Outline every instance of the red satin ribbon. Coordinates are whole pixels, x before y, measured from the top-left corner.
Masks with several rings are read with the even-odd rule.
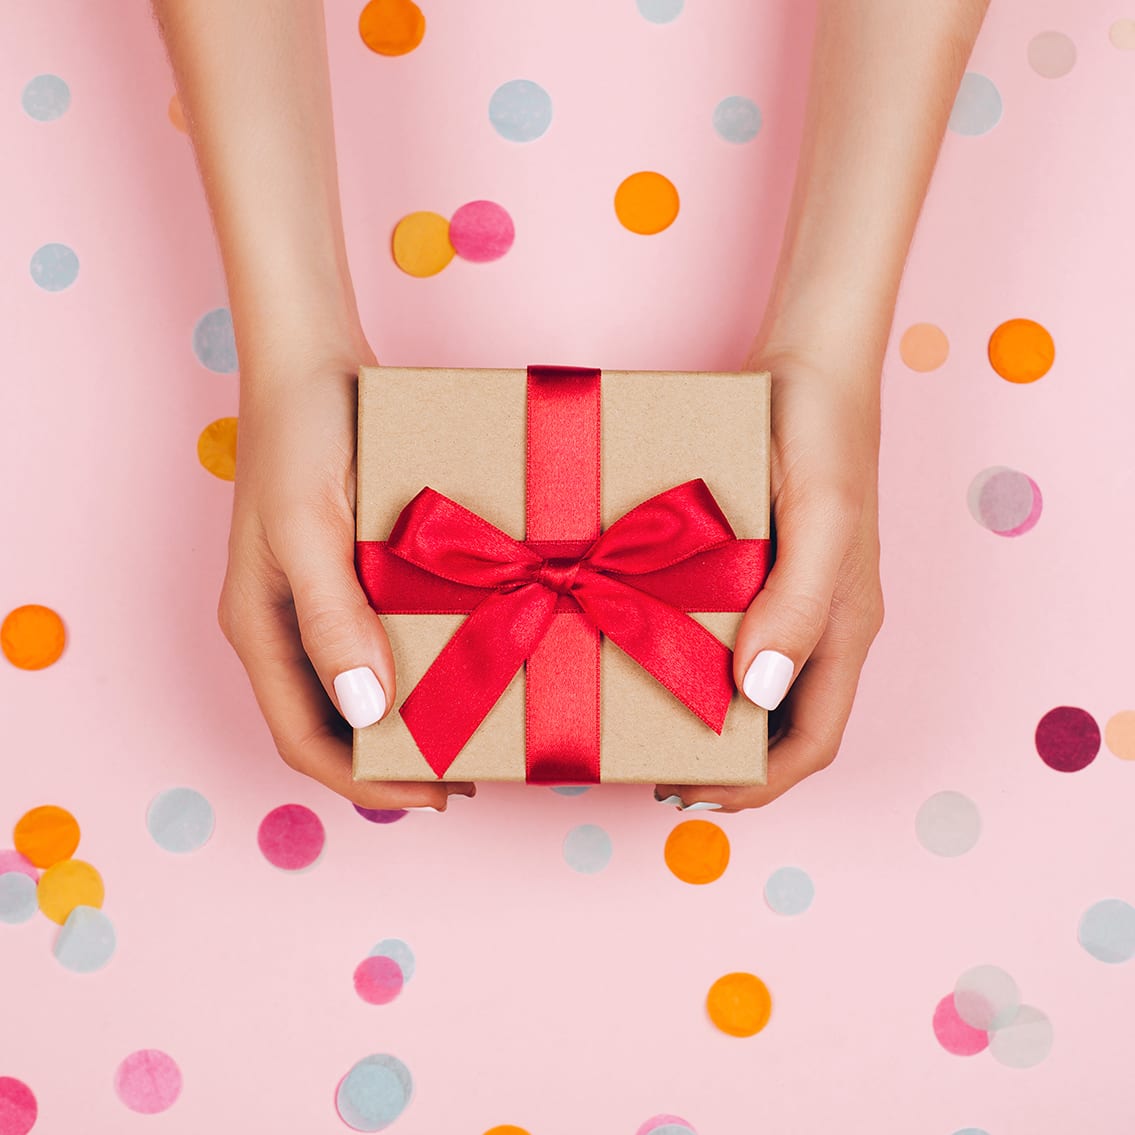
[[[528,370],[527,540],[520,542],[440,493],[426,487],[403,509],[387,541],[357,543],[358,573],[373,607],[383,613],[470,613],[402,704],[400,714],[435,774],[442,777],[519,669],[526,666],[526,776],[533,783],[593,783],[599,780],[599,643],[603,633],[719,734],[733,693],[730,651],[684,611],[744,611],[768,574],[769,540],[738,540],[703,480],[691,480],[644,501],[601,532],[599,520],[599,371],[534,366]]]

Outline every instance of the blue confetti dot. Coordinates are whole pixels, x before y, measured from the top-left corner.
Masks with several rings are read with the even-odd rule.
[[[658,1127],[652,1128],[647,1135],[696,1135],[691,1128],[683,1124],[670,1123],[666,1123]]]
[[[537,83],[522,78],[504,83],[492,95],[489,106],[490,121],[499,134],[507,140],[515,142],[530,142],[542,136],[550,125],[552,117],[552,101],[547,91]]]
[[[45,290],[54,292],[63,290],[73,284],[79,271],[79,263],[77,255],[69,246],[59,243],[49,243],[36,250],[31,259],[30,272],[35,283]]]
[[[774,912],[784,915],[798,915],[809,909],[814,897],[814,885],[808,873],[798,867],[788,866],[776,870],[766,882],[765,891],[766,902]]]
[[[584,785],[580,786],[553,786],[551,791],[564,796],[575,796],[580,795],[588,791],[591,786]]]
[[[375,1054],[366,1057],[356,1063],[339,1084],[336,1100],[337,1109],[342,1120],[355,1130],[370,1132],[382,1130],[400,1116],[412,1096],[412,1079],[408,1069],[399,1059],[387,1054]]]
[[[954,1135],[989,1135],[984,1129],[971,1128],[960,1129],[952,1134]]]
[[[661,24],[672,22],[681,14],[684,6],[684,0],[636,0],[639,13],[646,19],[652,23]]]
[[[1002,114],[1002,99],[997,87],[987,76],[977,72],[967,72],[960,83],[948,124],[949,128],[959,134],[973,136],[984,134],[993,129],[999,122]]]
[[[394,960],[399,966],[402,971],[404,982],[408,982],[415,973],[415,957],[410,947],[405,941],[395,938],[388,938],[377,943],[370,951],[369,956],[385,956]]]
[[[571,829],[564,838],[563,849],[564,857],[569,866],[581,873],[595,873],[607,866],[612,854],[612,846],[609,834],[601,827],[591,824],[584,824]]]
[[[23,109],[32,119],[45,122],[57,119],[66,112],[70,104],[70,90],[68,84],[59,76],[52,74],[42,74],[36,76],[27,83],[23,89],[21,99]]]
[[[212,806],[202,794],[190,788],[178,787],[164,791],[153,799],[147,813],[147,827],[153,840],[165,850],[176,853],[186,853],[202,847],[212,835],[215,821]]]
[[[116,945],[116,935],[112,923],[101,910],[80,904],[74,908],[57,936],[53,951],[56,958],[67,969],[80,973],[93,972],[103,967],[113,955]]]
[[[762,117],[758,106],[751,100],[742,96],[729,96],[717,104],[713,116],[714,127],[719,136],[731,143],[741,144],[752,140],[758,133],[762,124]]]
[[[200,362],[209,369],[218,373],[234,373],[238,368],[234,329],[229,308],[219,308],[206,313],[196,324],[193,334],[193,349]]]
[[[15,924],[25,922],[35,914],[38,908],[37,887],[35,881],[21,872],[7,872],[0,875],[0,922]]]
[[[1081,919],[1078,935],[1080,944],[1092,956],[1105,963],[1116,964],[1128,961],[1135,955],[1135,907],[1120,899],[1107,899],[1090,906]]]

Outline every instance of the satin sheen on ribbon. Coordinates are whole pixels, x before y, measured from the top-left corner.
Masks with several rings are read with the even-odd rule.
[[[519,541],[444,495],[425,487],[401,512],[387,541],[359,541],[356,548],[359,577],[373,607],[383,613],[469,613],[402,704],[401,716],[433,771],[441,778],[523,664],[526,669],[526,777],[532,783],[599,782],[599,644],[603,633],[717,733],[721,732],[733,690],[730,651],[685,611],[744,611],[768,574],[769,540],[738,540],[703,480],[696,478],[638,504],[603,531],[599,519],[599,371],[532,366],[527,385],[526,541]]]

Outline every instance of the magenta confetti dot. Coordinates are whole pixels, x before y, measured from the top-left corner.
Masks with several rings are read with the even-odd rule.
[[[670,1135],[666,1129],[690,1132],[693,1135],[693,1126],[679,1116],[668,1114],[659,1114],[645,1121],[637,1130],[635,1135],[655,1135],[662,1130],[666,1135]]]
[[[980,1052],[988,1046],[989,1038],[987,1033],[966,1023],[957,1012],[952,992],[942,999],[936,1008],[933,1018],[933,1031],[941,1046],[952,1054],[967,1056]]]
[[[178,1098],[182,1085],[181,1073],[175,1061],[167,1053],[154,1049],[143,1049],[131,1053],[119,1065],[115,1073],[114,1082],[115,1091],[124,1105],[131,1110],[143,1114],[156,1114],[167,1110]]]
[[[1100,750],[1101,738],[1099,726],[1091,714],[1081,708],[1062,705],[1051,710],[1040,720],[1035,733],[1036,749],[1041,758],[1049,767],[1062,772],[1074,772],[1083,769],[1094,760]]]
[[[30,1088],[22,1081],[12,1077],[0,1076],[0,1135],[25,1135],[32,1130],[38,1115],[38,1107],[36,1099]]]
[[[408,814],[404,809],[371,809],[355,804],[353,806],[360,816],[373,823],[382,824],[390,824],[402,819]]]
[[[384,955],[371,955],[361,961],[354,971],[354,985],[356,992],[361,999],[371,1004],[385,1004],[393,1000],[402,989],[404,978],[402,968],[395,959]]]
[[[19,872],[29,877],[34,881],[38,881],[39,873],[35,866],[20,853],[14,850],[0,850],[0,875],[10,872]]]
[[[297,804],[287,804],[276,808],[263,818],[258,831],[258,844],[266,859],[278,868],[295,871],[308,867],[318,858],[324,846],[325,832],[319,817],[307,807]]]
[[[476,262],[486,262],[498,259],[506,254],[514,243],[515,229],[511,217],[503,207],[491,201],[479,200],[462,205],[454,214],[450,222],[449,237],[457,255],[466,260]]]

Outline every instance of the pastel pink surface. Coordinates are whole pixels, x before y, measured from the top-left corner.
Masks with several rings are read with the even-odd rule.
[[[401,991],[404,979],[401,967],[393,958],[380,955],[366,957],[355,969],[353,979],[355,991],[363,1001],[373,1004],[385,1004],[393,1000]]]
[[[168,1110],[176,1101],[182,1089],[182,1075],[176,1063],[167,1053],[152,1048],[133,1052],[121,1062],[115,1072],[114,1082],[115,1090],[123,1104],[131,1110],[143,1114],[155,1114]]]
[[[27,1135],[35,1125],[38,1113],[36,1097],[27,1084],[13,1077],[0,1075],[0,1135]]]
[[[39,871],[33,864],[17,851],[10,849],[0,851],[0,875],[9,872],[20,872],[35,881],[39,879]]]
[[[265,858],[273,865],[285,870],[300,870],[313,864],[324,849],[325,829],[315,812],[303,805],[288,804],[277,807],[264,817],[258,830],[258,845]]]
[[[485,262],[499,259],[511,248],[515,237],[515,229],[512,219],[504,208],[493,202],[480,200],[467,203],[456,211],[450,221],[449,236],[457,255],[466,260],[477,262]]]
[[[955,1055],[969,1056],[980,1052],[988,1047],[989,1038],[987,1033],[968,1024],[958,1014],[953,994],[951,992],[938,1003],[933,1016],[933,1029],[936,1037],[943,1048]]]

